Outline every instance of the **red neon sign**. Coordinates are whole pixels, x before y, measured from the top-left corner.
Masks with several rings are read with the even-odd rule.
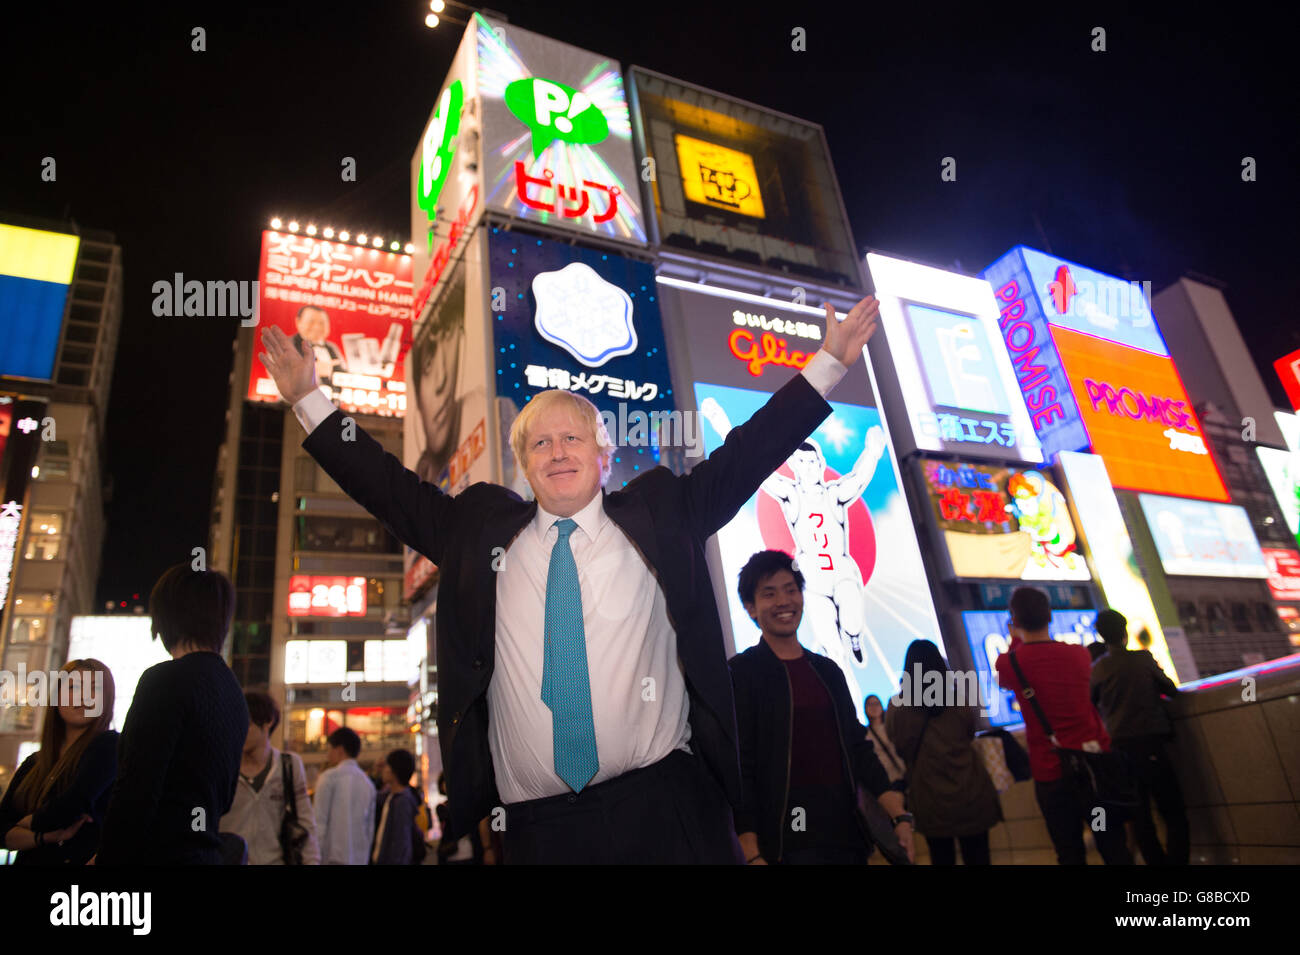
[[[1300,554],[1292,550],[1277,548],[1261,548],[1269,570],[1268,584],[1274,599],[1285,601],[1300,601]]]
[[[366,577],[294,575],[290,580],[287,612],[289,616],[326,616],[331,617],[354,616],[365,616],[367,608]]]
[[[1055,274],[1054,281],[1047,286],[1054,306],[1058,314],[1064,315],[1068,313],[1071,298],[1079,293],[1067,265],[1061,264]]]
[[[1274,367],[1281,380],[1293,410],[1300,411],[1300,349],[1274,361]]]
[[[478,187],[475,183],[465,197],[456,219],[452,223],[448,237],[442,242],[433,256],[420,288],[415,297],[412,316],[417,322],[421,316],[423,309],[450,260],[451,255],[464,233],[477,206],[478,196]]]
[[[736,328],[728,335],[728,347],[734,357],[747,363],[747,369],[752,376],[760,377],[764,366],[768,364],[803,369],[811,359],[813,353],[787,352],[787,342],[770,333],[763,333],[756,344],[752,333],[746,329]]]

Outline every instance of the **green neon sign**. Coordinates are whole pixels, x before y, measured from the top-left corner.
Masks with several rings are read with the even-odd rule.
[[[426,211],[431,222],[436,219],[438,199],[451,169],[460,122],[460,114],[464,97],[462,81],[456,79],[444,90],[436,110],[425,131],[422,142],[422,155],[417,192],[417,204]]]
[[[513,115],[532,131],[532,151],[536,158],[554,140],[577,144],[596,144],[606,139],[609,133],[608,120],[587,94],[561,83],[536,77],[513,81],[505,87],[504,100]]]

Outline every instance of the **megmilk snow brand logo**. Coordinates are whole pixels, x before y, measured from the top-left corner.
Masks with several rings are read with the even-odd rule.
[[[612,358],[634,352],[637,347],[637,338],[632,319],[632,300],[623,289],[605,280],[587,264],[574,262],[557,271],[538,273],[533,279],[532,288],[537,301],[535,328],[544,339],[563,348],[577,360],[588,367],[600,367]]]

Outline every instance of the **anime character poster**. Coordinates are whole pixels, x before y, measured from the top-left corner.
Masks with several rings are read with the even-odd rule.
[[[914,639],[928,639],[943,647],[913,526],[878,409],[831,401],[832,413],[785,463],[765,480],[760,490],[718,534],[737,653],[755,644],[761,636],[735,593],[739,572],[753,552],[773,548],[791,553],[805,577],[804,610],[798,638],[805,647],[829,657],[840,666],[859,711],[866,695],[875,694],[885,701],[897,691],[906,648]],[[696,382],[694,388],[705,449],[710,453],[720,446],[731,426],[748,420],[770,397],[768,393]]]

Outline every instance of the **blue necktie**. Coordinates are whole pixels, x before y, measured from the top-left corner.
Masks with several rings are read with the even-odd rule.
[[[558,537],[551,554],[547,581],[544,630],[545,644],[541,699],[552,712],[554,765],[557,775],[575,792],[579,792],[596,774],[598,765],[579,578],[569,539],[577,524],[572,518],[557,520]]]

